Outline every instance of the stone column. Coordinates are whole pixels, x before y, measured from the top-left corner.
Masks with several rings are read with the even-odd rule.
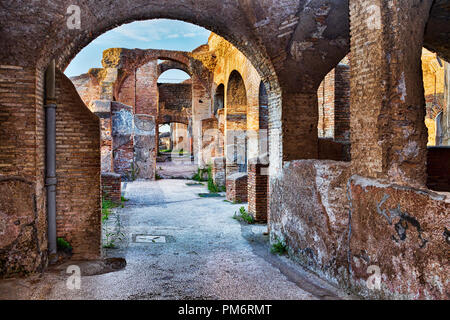
[[[424,30],[432,0],[420,1],[400,0],[396,1],[370,0],[350,0],[351,40],[351,123],[352,165],[354,172],[369,177],[386,179],[394,183],[424,186],[426,179],[426,153],[427,133],[424,121],[425,105],[421,63]]]
[[[262,164],[256,160],[249,161],[248,180],[248,208],[249,212],[253,217],[257,221],[267,221],[268,205],[268,170],[269,164]]]
[[[156,163],[157,147],[155,141],[155,119],[153,116],[137,114],[139,115],[135,115],[134,142],[134,162],[137,169],[138,167],[137,178],[140,179],[154,180],[156,171]]]
[[[132,169],[134,154],[133,129],[134,125],[133,112],[132,113],[133,107],[116,102],[112,102],[112,127],[113,149],[113,162],[114,172],[121,175],[123,180],[131,180],[135,179]]]

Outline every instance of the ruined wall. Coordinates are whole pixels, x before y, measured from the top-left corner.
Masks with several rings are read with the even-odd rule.
[[[219,156],[218,151],[218,146],[224,138],[219,134],[218,126],[218,122],[216,118],[211,118],[202,120],[202,147],[201,152],[202,162],[208,165],[212,165],[213,159],[214,158]]]
[[[75,259],[94,259],[100,257],[101,243],[101,183],[100,120],[86,106],[79,96],[71,81],[58,71],[56,79],[56,94],[57,98],[56,121],[56,173],[58,181],[56,190],[57,236],[63,238],[71,244]]]
[[[424,190],[385,184],[378,181],[351,175],[349,163],[330,161],[306,160],[286,162],[282,174],[272,186],[272,200],[270,204],[270,226],[272,241],[279,239],[287,244],[291,257],[313,271],[335,283],[363,296],[374,298],[393,297],[449,299],[448,258],[447,253],[449,244],[448,233],[450,202],[443,196]],[[368,267],[372,265],[379,267],[381,279],[381,290],[369,290],[365,283],[371,274]]]

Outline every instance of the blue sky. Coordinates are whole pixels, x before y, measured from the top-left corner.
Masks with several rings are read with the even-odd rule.
[[[91,68],[96,67],[101,68],[102,53],[106,49],[115,47],[149,49],[161,49],[187,51],[191,51],[203,44],[207,43],[210,31],[198,26],[180,21],[163,19],[140,21],[120,26],[105,33],[98,37],[82,50],[72,61],[65,71],[65,74],[70,77],[85,73]],[[171,79],[160,82],[178,82],[188,78],[188,75],[181,71],[177,70],[171,70],[164,73],[160,79]]]

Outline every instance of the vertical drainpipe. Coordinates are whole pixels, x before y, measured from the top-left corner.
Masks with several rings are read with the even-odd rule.
[[[45,181],[47,189],[47,203],[48,237],[48,243],[49,259],[50,263],[54,262],[56,257],[57,249],[56,222],[56,187],[57,183],[56,174],[56,107],[55,80],[55,61],[52,60],[47,69],[45,75],[45,112],[46,130],[45,134],[46,138],[46,179]]]

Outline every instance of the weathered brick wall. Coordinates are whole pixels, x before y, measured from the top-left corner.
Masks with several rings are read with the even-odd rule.
[[[318,141],[319,146],[318,147],[318,152],[319,154],[318,159],[325,160],[346,161],[350,161],[351,156],[350,147],[350,143],[340,142],[336,142],[335,140],[328,138],[319,138]]]
[[[351,127],[352,165],[355,171],[361,175],[387,179],[398,184],[424,186],[426,182],[426,151],[427,135],[424,119],[425,114],[422,76],[420,60],[425,26],[432,1],[422,1],[419,5],[406,0],[399,0],[391,6],[381,0],[350,0],[351,63]],[[394,31],[386,32],[386,28]]]
[[[318,134],[317,130],[318,116],[318,108],[317,93],[307,94],[309,93],[297,93],[293,94],[287,93],[282,95],[283,103],[282,123],[283,137],[283,160],[286,161],[300,159],[317,159],[318,155]]]
[[[93,75],[89,73],[85,73],[78,76],[72,77],[70,79],[76,88],[78,93],[87,106],[89,106],[92,101],[100,99],[101,91],[101,87],[97,81],[97,80]]]
[[[0,185],[2,197],[0,204],[0,276],[27,273],[41,270],[47,264],[47,227],[44,176],[44,138],[43,73],[32,68],[25,68],[18,66],[1,65],[0,70]]]
[[[350,142],[350,69],[349,65],[343,64],[339,64],[335,69],[335,94],[334,121],[335,127],[334,140],[342,142]]]
[[[245,130],[250,133],[248,135],[247,145],[248,159],[259,157],[259,139],[258,135],[259,129],[259,111],[260,103],[259,98],[260,92],[261,78],[255,68],[246,56],[230,43],[219,36],[215,34],[211,34],[208,43],[210,51],[216,56],[217,60],[214,70],[214,76],[213,81],[216,86],[224,85],[224,103],[226,112],[224,120],[228,118],[228,114],[238,113],[241,112],[246,113],[246,118],[239,130]],[[242,86],[243,90],[239,90],[238,86],[233,85],[233,81],[229,82],[233,71],[239,74],[242,79]],[[228,131],[231,124],[228,120],[224,123],[224,127],[228,126]],[[245,104],[235,101],[241,98],[242,101],[245,94]],[[232,95],[233,99],[228,96],[229,91]],[[224,141],[226,147],[226,135]]]
[[[260,221],[264,222],[267,221],[268,197],[268,164],[262,164],[250,162],[248,170],[248,209],[249,213],[253,216],[256,221]]]
[[[167,83],[158,84],[159,96],[158,124],[175,122],[188,124],[192,114],[192,85],[183,83],[179,84]]]
[[[135,114],[144,114],[153,116],[157,116],[158,110],[158,106],[159,96],[157,83],[158,73],[158,66],[157,59],[152,59],[143,65],[139,67],[136,71],[136,81],[135,85],[136,95]]]
[[[91,113],[79,96],[71,81],[58,71],[56,79],[57,89],[56,93],[57,99],[56,132],[56,172],[58,181],[56,197],[57,207],[57,236],[64,238],[73,246],[74,259],[91,259],[99,257],[101,248],[100,240],[101,236],[101,190],[100,179],[101,166],[100,143],[100,122],[98,117]]]
[[[230,175],[227,175],[226,180],[226,199],[231,202],[235,203],[242,203],[247,202],[248,198],[248,178],[247,173],[235,173]]]
[[[120,174],[110,173],[102,173],[101,175],[101,179],[102,195],[104,200],[108,200],[113,202],[117,204],[121,204],[121,176]]]
[[[206,119],[202,120],[202,147],[201,152],[202,162],[206,164],[212,164],[212,158],[219,156],[218,151],[218,146],[223,138],[224,137],[220,137],[218,129],[218,120],[215,118]]]
[[[427,158],[427,187],[432,190],[437,191],[443,191],[450,192],[450,147],[428,147]]]

